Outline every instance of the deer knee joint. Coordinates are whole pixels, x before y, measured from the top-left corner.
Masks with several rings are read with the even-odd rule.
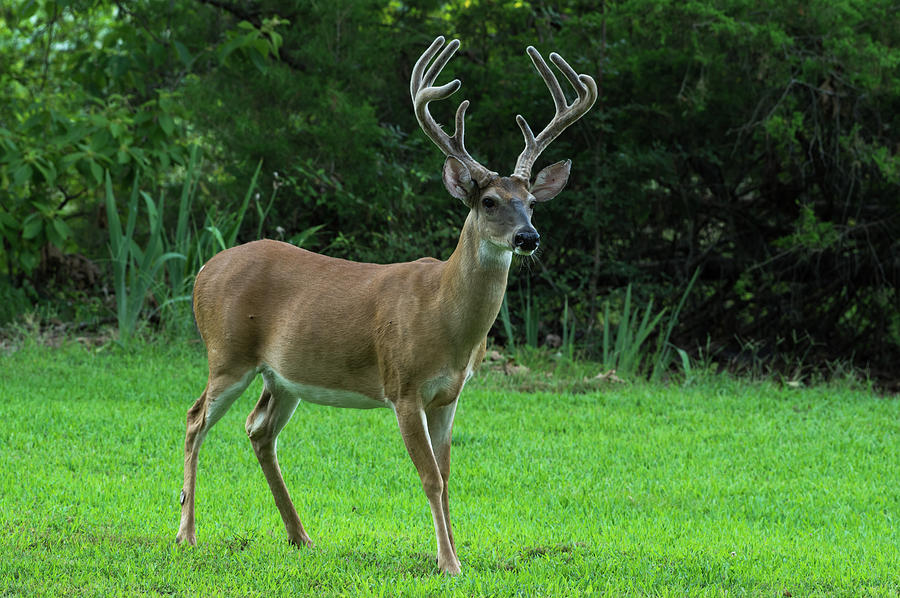
[[[266,411],[260,411],[256,410],[249,415],[246,422],[245,427],[246,432],[251,441],[255,442],[265,439],[269,434],[269,419]]]
[[[422,484],[425,495],[431,497],[435,496],[437,497],[442,495],[444,487],[444,482],[440,474],[436,473],[437,474],[424,477],[422,479]]]

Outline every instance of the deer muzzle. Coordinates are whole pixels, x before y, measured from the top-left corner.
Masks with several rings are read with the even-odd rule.
[[[524,227],[514,234],[514,252],[520,255],[529,255],[535,251],[539,244],[540,234],[532,227]]]

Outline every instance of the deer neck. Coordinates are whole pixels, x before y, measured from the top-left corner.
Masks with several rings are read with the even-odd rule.
[[[481,344],[496,319],[505,293],[512,252],[497,246],[478,235],[475,212],[470,212],[464,225],[456,248],[446,263],[441,280],[441,303],[450,333],[460,342],[459,346],[465,351],[470,351]]]

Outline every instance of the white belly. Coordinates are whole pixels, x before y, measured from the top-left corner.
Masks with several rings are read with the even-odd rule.
[[[327,388],[290,381],[283,377],[270,367],[264,366],[261,370],[266,386],[273,395],[286,398],[299,399],[307,402],[326,406],[363,409],[369,409],[389,406],[389,402],[385,399],[374,399],[359,393],[338,389]]]

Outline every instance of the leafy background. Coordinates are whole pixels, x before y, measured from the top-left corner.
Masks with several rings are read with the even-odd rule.
[[[192,269],[222,245],[268,235],[349,259],[384,262],[450,254],[465,215],[440,184],[441,155],[419,131],[411,110],[407,84],[413,62],[437,34],[460,38],[463,47],[441,77],[462,79],[462,92],[432,110],[446,124],[462,97],[472,100],[467,126],[470,151],[494,170],[510,171],[522,142],[513,119],[519,112],[537,127],[552,116],[550,96],[523,52],[530,43],[543,52],[557,51],[600,83],[601,97],[594,110],[557,140],[536,166],[571,157],[575,167],[567,191],[534,216],[544,239],[542,254],[511,280],[507,326],[496,326],[496,340],[539,345],[566,334],[587,356],[603,356],[603,331],[629,317],[629,303],[672,313],[685,300],[666,343],[730,367],[817,368],[846,361],[890,382],[900,355],[900,245],[896,232],[900,223],[900,5],[895,1],[640,0],[606,1],[316,1],[10,0],[0,11],[0,322],[10,323],[36,312],[79,329],[100,327],[112,319],[128,288],[151,294],[135,303],[141,320],[157,328],[189,330],[183,302]]]

